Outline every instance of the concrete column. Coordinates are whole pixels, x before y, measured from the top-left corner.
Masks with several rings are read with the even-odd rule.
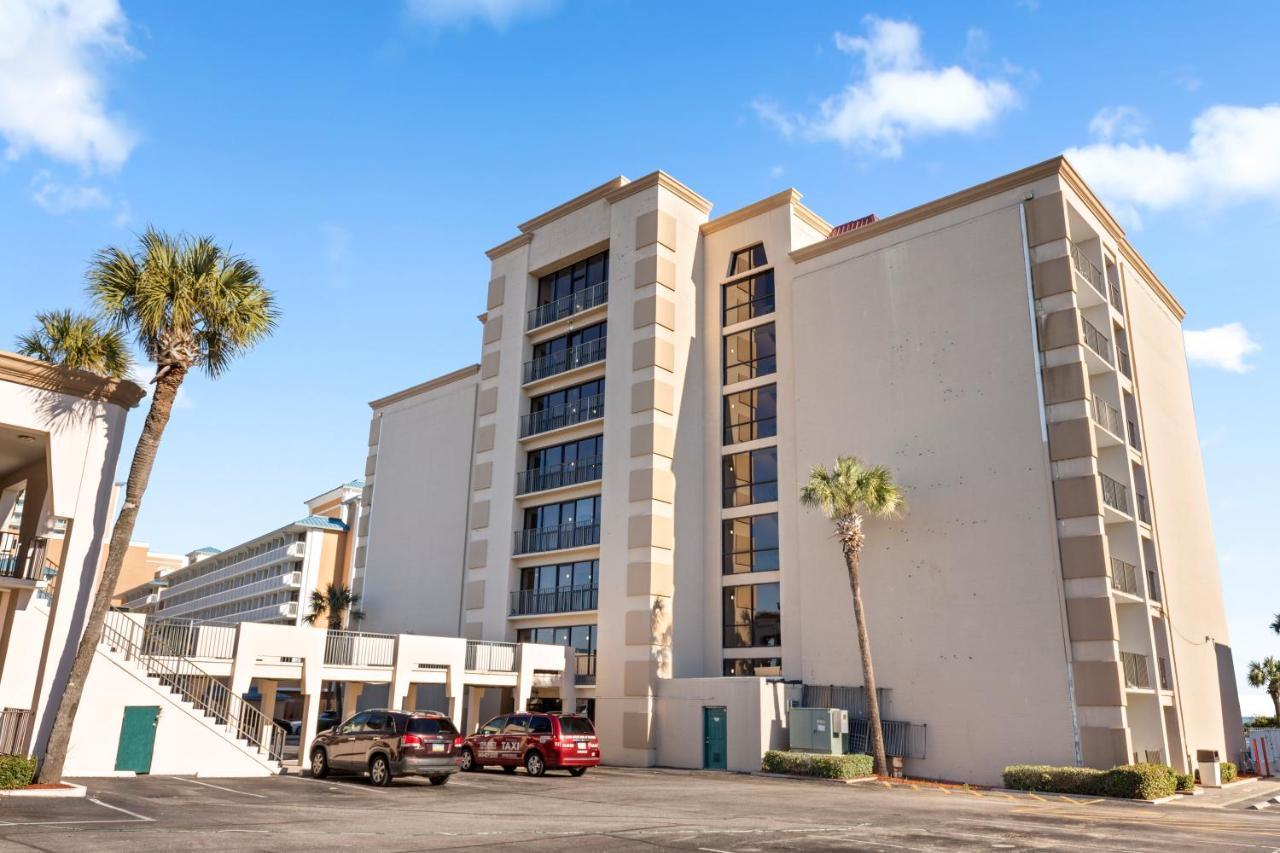
[[[316,736],[317,732],[320,697],[318,693],[303,693],[302,723],[299,740],[299,764],[304,768],[309,766],[310,754],[310,745]]]
[[[454,725],[461,731],[465,731],[462,716],[465,692],[466,688],[464,684],[465,663],[458,665],[450,664],[445,687],[447,704],[447,712]]]
[[[260,711],[269,719],[274,719],[276,702],[276,696],[278,689],[278,682],[274,680],[260,680],[258,682],[258,688],[262,696],[260,703]]]
[[[405,694],[399,705],[400,709],[406,711],[413,711],[417,709],[417,696],[418,684],[411,682],[408,686]]]
[[[2,681],[5,666],[8,656],[11,633],[17,607],[19,595],[18,590],[2,590],[0,594],[0,618],[4,622],[0,627],[0,681]]]
[[[565,669],[563,673],[560,690],[560,696],[562,704],[562,713],[573,713],[576,708],[576,649],[568,645],[565,649]]]
[[[474,733],[480,724],[481,703],[485,689],[479,686],[467,686],[467,713],[463,733],[468,735]]]
[[[365,686],[364,682],[345,682],[343,694],[343,706],[340,710],[342,720],[344,721],[356,713],[359,699]]]

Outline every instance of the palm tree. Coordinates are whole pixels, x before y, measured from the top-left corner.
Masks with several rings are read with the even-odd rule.
[[[800,496],[802,505],[819,509],[832,521],[845,559],[852,595],[869,716],[870,744],[876,773],[885,774],[887,770],[884,742],[869,639],[860,584],[860,559],[865,540],[863,529],[863,515],[878,518],[893,518],[905,510],[905,492],[894,481],[892,473],[884,466],[867,467],[855,457],[839,456],[830,471],[819,465],[812,469]]]
[[[1267,657],[1260,663],[1255,661],[1249,664],[1247,679],[1251,686],[1264,688],[1272,699],[1275,712],[1275,718],[1280,721],[1280,661],[1272,657]]]
[[[107,325],[99,318],[65,309],[36,314],[37,327],[17,339],[17,349],[20,354],[72,369],[87,371],[113,379],[122,379],[127,375],[132,364],[132,357],[124,337],[119,331]]]
[[[304,617],[308,624],[314,625],[321,617],[326,617],[328,630],[343,630],[347,618],[362,619],[363,613],[355,608],[361,598],[345,585],[329,583],[323,591],[318,589],[311,593],[310,612]]]
[[[132,334],[149,361],[155,364],[153,396],[131,464],[123,502],[113,528],[106,562],[58,708],[38,778],[41,783],[60,782],[72,726],[162,437],[181,384],[192,369],[200,369],[213,379],[223,374],[234,359],[271,334],[278,318],[272,293],[264,287],[257,267],[250,260],[232,255],[207,237],[171,236],[148,227],[133,252],[111,246],[97,253],[87,272],[88,292],[116,333]],[[78,350],[65,342],[52,342],[41,350],[53,361]]]
[[[1270,627],[1275,633],[1280,634],[1280,613],[1277,613]]]

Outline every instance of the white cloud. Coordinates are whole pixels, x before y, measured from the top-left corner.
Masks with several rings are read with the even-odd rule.
[[[1252,339],[1242,323],[1236,322],[1201,330],[1188,330],[1183,333],[1187,357],[1191,363],[1218,368],[1236,373],[1244,373],[1252,370],[1253,365],[1246,363],[1246,357],[1261,349],[1261,345]]]
[[[1119,142],[1104,140],[1089,146],[1070,148],[1065,152],[1096,192],[1111,202],[1160,210],[1188,204],[1219,207],[1259,200],[1280,200],[1280,103],[1259,107],[1213,105],[1192,121],[1190,138],[1185,150],[1172,150],[1142,140]]]
[[[100,65],[104,57],[132,53],[125,37],[127,21],[116,0],[3,0],[0,4],[0,134],[7,142],[6,158],[14,160],[33,150],[87,168],[117,169],[126,160],[134,144],[134,136],[119,118],[108,114]]]
[[[1126,106],[1103,107],[1090,121],[1089,130],[1098,138],[1108,141],[1116,139],[1140,137],[1147,127],[1147,121],[1144,115],[1135,108]]]
[[[33,180],[33,199],[37,205],[46,211],[55,214],[61,214],[97,208],[104,208],[110,206],[110,201],[106,194],[98,187],[89,185],[68,185],[55,180],[48,172],[40,171]]]
[[[931,65],[921,49],[921,30],[912,23],[867,16],[865,37],[835,33],[835,45],[840,51],[862,58],[862,78],[822,102],[816,116],[787,115],[769,100],[757,100],[753,105],[758,115],[788,137],[799,131],[808,139],[834,141],[846,147],[861,147],[887,157],[900,157],[905,139],[950,132],[969,133],[982,128],[1018,102],[1014,87],[1002,78],[981,78],[958,66],[939,68]],[[975,37],[970,33],[970,48]]]
[[[407,9],[411,17],[439,27],[454,26],[465,27],[473,21],[480,21],[501,30],[518,18],[538,16],[547,13],[558,4],[558,0],[407,0]]]

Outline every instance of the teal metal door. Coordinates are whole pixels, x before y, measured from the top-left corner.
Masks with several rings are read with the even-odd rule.
[[[704,746],[704,769],[727,770],[727,716],[726,709],[722,707],[703,707]]]
[[[139,774],[149,774],[152,761],[157,724],[160,711],[159,706],[126,706],[120,732],[115,769],[119,771],[132,771]]]

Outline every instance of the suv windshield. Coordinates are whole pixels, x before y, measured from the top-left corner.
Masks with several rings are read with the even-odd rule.
[[[428,718],[416,717],[409,720],[407,731],[416,734],[457,734],[457,730],[448,718]]]
[[[587,717],[561,717],[560,720],[562,734],[567,735],[594,735],[595,733],[592,723]]]

